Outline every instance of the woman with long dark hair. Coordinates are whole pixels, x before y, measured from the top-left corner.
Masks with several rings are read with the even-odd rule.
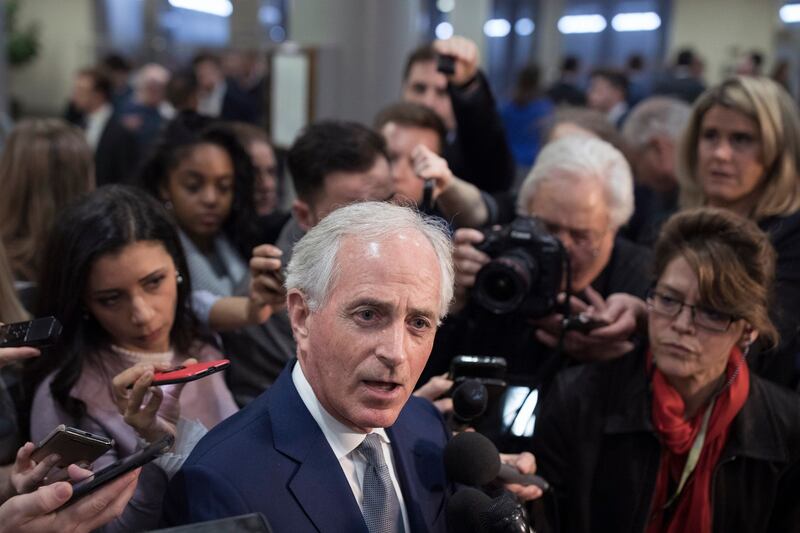
[[[58,342],[41,357],[33,379],[36,387],[31,419],[31,435],[36,442],[61,423],[114,438],[114,448],[94,463],[96,469],[133,453],[139,445],[138,437],[152,440],[165,426],[154,423],[128,425],[130,417],[121,415],[128,400],[113,392],[112,379],[134,367],[138,368],[136,383],[140,390],[148,387],[154,370],[183,364],[187,359],[212,360],[222,357],[200,330],[190,306],[191,282],[178,235],[163,208],[144,192],[121,186],[111,186],[99,189],[65,211],[51,235],[46,252],[47,261],[41,275],[37,316],[56,316],[64,327]],[[176,422],[178,411],[186,420],[197,420],[208,429],[238,410],[220,374],[187,384],[183,390],[167,387],[150,389],[151,398],[143,403],[159,407],[155,415]],[[137,496],[157,498],[167,478],[163,473],[144,473]]]

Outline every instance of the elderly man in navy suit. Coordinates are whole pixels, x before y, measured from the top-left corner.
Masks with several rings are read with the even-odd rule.
[[[307,233],[295,246],[286,281],[288,311],[297,345],[297,361],[291,361],[274,385],[242,411],[215,427],[198,445],[171,484],[164,507],[165,521],[170,524],[194,522],[261,511],[277,532],[446,532],[445,503],[451,489],[443,471],[442,450],[450,434],[432,403],[410,395],[428,359],[438,323],[446,312],[454,290],[450,240],[442,226],[410,209],[380,202],[364,202],[337,209]],[[516,458],[518,469],[531,473],[535,468],[530,453]],[[538,497],[540,489],[515,487],[523,498]]]

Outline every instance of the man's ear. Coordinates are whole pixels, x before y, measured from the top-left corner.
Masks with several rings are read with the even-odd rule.
[[[305,296],[299,289],[291,289],[287,295],[287,312],[289,317],[294,338],[300,348],[303,349],[306,341],[309,335],[309,322],[311,311]]]
[[[299,199],[295,199],[292,206],[292,213],[299,226],[306,232],[310,230],[315,224],[315,216],[312,207],[304,201]]]

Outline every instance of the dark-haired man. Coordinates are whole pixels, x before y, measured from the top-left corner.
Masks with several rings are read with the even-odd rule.
[[[115,116],[111,101],[112,95],[112,83],[106,72],[93,68],[78,71],[73,86],[71,104],[83,117],[82,124],[89,144],[94,151],[96,184],[99,186],[107,184],[124,182],[135,172],[138,161],[138,144],[135,136],[120,124]]]
[[[407,102],[389,105],[377,114],[375,126],[383,136],[387,144],[397,201],[410,203],[420,208],[424,212],[438,215],[457,226],[479,227],[488,222],[490,215],[488,206],[495,204],[475,186],[456,177],[441,154],[446,144],[447,131],[444,123],[433,110],[423,105]],[[426,199],[425,190],[426,182],[431,182],[430,197]]]
[[[628,113],[628,81],[624,73],[610,69],[597,69],[591,74],[587,97],[588,107],[606,114],[608,120],[619,129]]]
[[[471,40],[461,37],[454,37],[448,40],[440,40],[416,49],[408,57],[404,71],[402,92],[403,100],[424,105],[435,111],[445,124],[448,131],[443,154],[454,174],[488,192],[499,192],[507,190],[511,186],[515,173],[514,163],[492,93],[484,76],[479,69],[478,47]],[[451,56],[454,61],[453,74],[444,74],[437,69],[439,56]]]

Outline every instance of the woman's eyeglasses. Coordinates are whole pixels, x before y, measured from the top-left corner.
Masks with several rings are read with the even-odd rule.
[[[698,327],[706,329],[710,331],[723,333],[727,331],[732,323],[738,319],[735,316],[722,312],[696,305],[692,305],[652,289],[648,292],[647,299],[648,308],[654,312],[667,317],[674,318],[678,316],[682,311],[684,307],[689,308],[693,323]]]

